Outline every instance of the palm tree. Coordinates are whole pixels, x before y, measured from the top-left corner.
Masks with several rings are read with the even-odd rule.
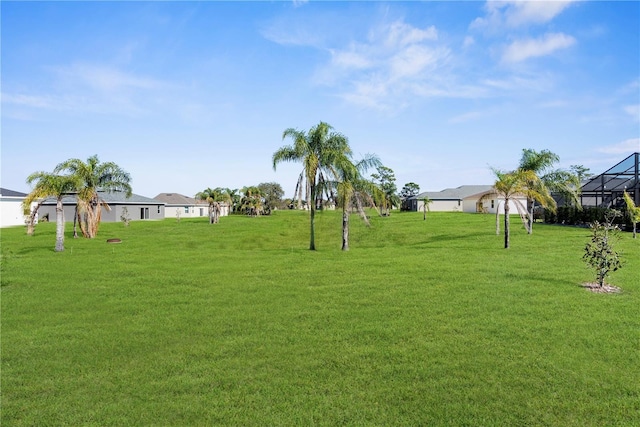
[[[504,231],[505,235],[504,244],[505,249],[510,247],[510,202],[514,203],[526,229],[527,225],[527,210],[523,203],[515,197],[521,195],[525,195],[540,199],[543,197],[533,192],[529,192],[531,182],[536,184],[539,179],[533,171],[517,169],[516,171],[506,172],[492,169],[497,179],[491,192],[484,195],[481,199],[482,200],[492,197],[498,197],[504,199]]]
[[[253,217],[260,215],[263,210],[263,197],[264,195],[260,188],[256,186],[247,186],[242,189],[243,196],[241,200],[240,210]]]
[[[640,223],[640,206],[636,206],[634,201],[628,193],[625,190],[623,193],[624,200],[626,204],[628,214],[633,225],[633,238],[635,239],[637,234],[636,230],[638,221]]]
[[[352,155],[347,138],[343,135],[333,131],[333,127],[326,123],[322,122],[312,128],[306,133],[290,127],[283,132],[283,139],[292,138],[293,144],[279,148],[272,156],[274,171],[280,162],[302,162],[304,178],[308,189],[308,199],[310,211],[310,250],[315,250],[315,213],[322,196],[322,191],[329,175],[329,179],[335,176],[334,166]]]
[[[30,194],[25,199],[24,206],[30,206],[31,202],[37,200],[52,197],[56,197],[56,238],[55,251],[58,252],[64,251],[64,227],[65,223],[63,205],[63,197],[68,194],[75,191],[79,184],[77,177],[60,175],[44,172],[36,172],[28,176],[27,181],[29,185],[36,183]]]
[[[534,172],[538,179],[537,180],[528,182],[529,189],[525,192],[529,210],[527,230],[530,235],[533,230],[534,212],[537,199],[542,207],[555,211],[557,207],[557,203],[551,196],[551,192],[555,192],[564,196],[570,204],[574,204],[580,206],[579,201],[580,181],[577,174],[559,169],[552,170],[553,165],[559,161],[559,156],[547,150],[543,150],[539,152],[532,149],[524,149],[522,157],[520,161],[519,169]],[[535,195],[542,195],[543,197],[536,199]]]
[[[354,202],[361,216],[369,226],[362,204],[363,197],[372,202],[370,195],[375,185],[362,176],[367,169],[381,165],[379,159],[373,155],[368,155],[354,164],[346,157],[336,164],[335,170],[336,174],[335,189],[337,190],[338,202],[342,207],[342,251],[349,251],[349,217],[352,206]]]
[[[214,189],[208,188],[194,195],[196,199],[208,202],[209,224],[215,224],[219,222],[219,218],[221,214],[221,203],[225,202],[229,204],[233,201],[227,189],[217,187]]]
[[[426,214],[428,210],[430,213],[430,207],[429,205],[434,202],[429,198],[430,197],[425,196],[419,199],[419,200],[423,201],[423,220],[426,220]]]
[[[131,179],[130,175],[116,164],[112,162],[100,163],[97,154],[88,158],[86,162],[79,159],[70,159],[56,166],[53,173],[67,172],[78,179],[80,183],[77,196],[76,213],[74,220],[74,238],[76,235],[75,222],[77,218],[83,236],[90,238],[96,237],[101,218],[102,207],[110,209],[106,203],[99,196],[98,191],[125,191],[128,198],[132,192],[130,184]]]

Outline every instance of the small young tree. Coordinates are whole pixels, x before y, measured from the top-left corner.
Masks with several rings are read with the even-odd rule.
[[[612,210],[605,215],[605,222],[600,224],[597,220],[591,224],[592,233],[590,241],[586,244],[583,258],[588,265],[595,270],[597,284],[601,288],[605,285],[605,281],[608,275],[622,267],[619,253],[615,251],[611,240],[618,238],[617,232],[620,230],[616,225],[612,223],[615,218],[621,214],[618,211]]]
[[[122,210],[120,218],[123,223],[125,227],[128,227],[131,220],[130,216],[129,215],[128,210],[125,206]]]

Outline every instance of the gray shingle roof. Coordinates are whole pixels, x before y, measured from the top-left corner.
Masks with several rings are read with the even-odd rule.
[[[134,194],[127,198],[126,193],[121,191],[107,192],[99,191],[98,196],[108,204],[137,204],[160,205],[164,205],[165,203],[161,201],[143,196]],[[76,195],[63,196],[63,204],[76,204]],[[43,204],[47,205],[50,204],[55,204],[55,198],[47,198]]]
[[[0,194],[1,196],[10,197],[25,197],[28,195],[25,193],[19,192],[3,188],[0,188]]]
[[[411,198],[414,199],[423,199],[425,196],[432,200],[462,200],[468,197],[488,192],[494,187],[491,185],[464,185],[456,188],[450,188],[437,192],[423,192]]]
[[[165,203],[166,205],[189,206],[196,205],[200,205],[207,206],[208,204],[206,201],[198,200],[192,197],[190,197],[177,193],[161,193],[153,198]]]

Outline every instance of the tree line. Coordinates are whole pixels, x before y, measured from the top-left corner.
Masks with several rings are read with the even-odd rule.
[[[393,170],[383,165],[377,155],[369,154],[355,160],[347,137],[325,122],[321,122],[307,131],[290,128],[284,130],[282,140],[290,139],[292,143],[281,147],[273,153],[272,162],[274,171],[281,162],[297,162],[302,164],[293,199],[283,200],[284,192],[280,184],[272,182],[236,189],[218,187],[204,189],[196,194],[195,198],[208,203],[210,224],[218,223],[225,204],[232,213],[254,216],[267,215],[274,209],[304,207],[309,210],[310,228],[309,250],[315,250],[315,217],[317,209],[323,209],[327,203],[342,209],[342,250],[349,250],[349,216],[356,211],[369,226],[365,208],[376,208],[380,216],[388,216],[395,207],[408,208],[407,201],[419,194],[420,186],[412,182],[405,184],[398,194]],[[64,223],[63,196],[74,195],[77,201],[74,214],[73,236],[78,237],[77,227],[85,238],[96,238],[101,218],[102,208],[110,209],[97,191],[122,191],[131,196],[130,175],[113,162],[102,163],[95,154],[84,161],[73,158],[57,165],[52,172],[35,172],[26,179],[33,188],[22,204],[28,213],[27,234],[33,234],[36,214],[44,199],[52,197],[56,199],[56,251],[64,251]],[[510,247],[510,208],[513,203],[528,233],[532,234],[536,208],[542,208],[554,213],[558,206],[551,193],[560,194],[569,205],[581,210],[579,199],[581,180],[588,176],[588,169],[574,165],[567,170],[553,168],[560,158],[548,150],[524,149],[518,168],[511,171],[492,169],[496,178],[492,190],[481,199],[494,198],[500,199],[496,208],[496,233],[499,233],[499,205],[504,204],[504,248]],[[424,220],[431,200],[423,198]],[[628,209],[635,214],[633,225],[640,219],[634,205]],[[372,169],[376,170],[367,179],[366,172]],[[526,205],[518,199],[526,195]],[[30,208],[35,201],[35,209]]]

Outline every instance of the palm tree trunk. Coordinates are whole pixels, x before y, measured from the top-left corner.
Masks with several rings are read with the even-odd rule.
[[[33,236],[35,228],[34,225],[35,218],[31,215],[30,215],[27,221],[27,235],[29,236]]]
[[[77,229],[77,224],[79,216],[78,207],[77,203],[76,203],[74,215],[73,232],[73,237],[74,239],[78,238]]]
[[[97,195],[94,195],[90,203],[90,208],[88,209],[87,224],[87,230],[89,238],[95,238],[97,234],[98,225],[99,221],[99,210],[101,207]]]
[[[56,205],[56,240],[55,251],[58,252],[64,251],[64,212],[63,207],[62,198],[58,198]]]
[[[315,210],[316,212],[315,205],[315,181],[310,186],[310,199],[314,201],[309,205],[310,209],[310,245],[309,250],[316,250],[315,245]]]
[[[38,210],[42,203],[40,201],[32,211],[29,216],[27,222],[27,235],[32,236],[34,235],[35,231],[35,218],[37,214]]]
[[[509,199],[505,197],[504,214],[504,226],[505,230],[504,247],[505,249],[509,248],[510,240],[510,234],[509,227],[510,223],[509,214]]]
[[[500,204],[499,201],[496,205],[496,235],[499,235],[500,231],[499,220],[499,208]]]
[[[528,200],[528,201],[530,208],[528,224],[528,231],[527,229],[528,234],[532,234],[534,218],[535,200],[532,199]]]
[[[342,221],[342,251],[349,251],[349,210],[347,206],[343,204]]]

